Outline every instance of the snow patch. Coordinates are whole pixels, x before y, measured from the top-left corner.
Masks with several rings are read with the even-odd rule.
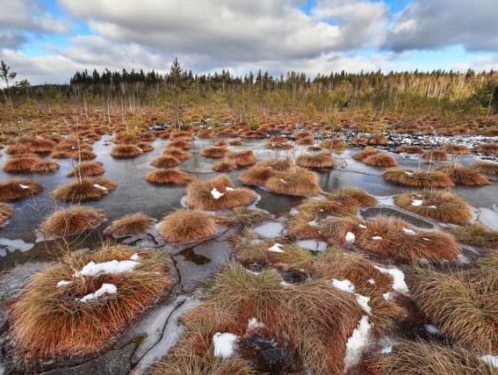
[[[382,273],[391,275],[393,279],[393,283],[392,288],[396,291],[402,294],[407,295],[409,292],[408,287],[404,280],[404,272],[399,269],[395,267],[388,268],[378,267],[380,266],[376,266],[374,267]]]
[[[56,285],[57,288],[68,285],[72,284],[72,281],[60,280],[62,281],[59,281]]]
[[[116,294],[117,292],[117,287],[113,284],[107,283],[103,283],[101,287],[96,291],[93,293],[88,294],[81,298],[79,301],[85,303],[97,299],[105,294]]]
[[[213,335],[212,339],[214,346],[214,354],[216,357],[220,357],[224,359],[231,357],[234,353],[236,349],[236,345],[238,338],[238,336],[232,333],[222,333],[218,332]]]
[[[269,248],[268,247],[268,251],[280,253],[284,253],[284,250],[281,249],[282,244],[278,243],[275,243],[274,245]]]
[[[97,263],[92,261],[83,267],[80,271],[73,274],[73,277],[88,276],[95,276],[101,274],[117,274],[132,271],[138,264],[138,262],[131,260],[127,260],[121,261],[113,260],[105,262]]]
[[[247,330],[253,330],[258,328],[262,328],[265,327],[265,324],[261,322],[258,321],[257,318],[253,318],[255,317],[248,319],[248,326]]]
[[[332,278],[332,285],[336,288],[345,292],[350,293],[354,293],[355,289],[355,287],[353,283],[349,280],[348,279],[340,280],[334,278],[333,280]]]
[[[217,200],[220,198],[225,194],[220,192],[215,188],[213,188],[210,192],[213,198]]]
[[[108,190],[107,188],[103,186],[98,184],[94,184],[93,186],[101,190],[107,191]]]
[[[421,206],[423,204],[423,200],[417,199],[413,199],[411,205],[414,206]]]
[[[254,228],[254,232],[260,236],[266,238],[272,238],[281,237],[283,233],[284,229],[284,227],[282,223],[276,222],[266,222]]]
[[[439,335],[440,333],[439,329],[435,326],[431,324],[425,324],[424,327],[426,331],[430,334],[435,335]]]
[[[22,184],[19,184],[19,186],[23,189],[29,189],[30,187],[26,185]]]
[[[498,356],[496,355],[484,355],[480,357],[481,360],[486,363],[489,364],[495,368],[498,368]]]
[[[356,365],[360,362],[362,354],[369,345],[370,343],[370,333],[373,325],[370,324],[368,316],[364,315],[361,319],[357,328],[353,332],[351,336],[348,340],[346,344],[346,352],[344,361],[345,365],[344,371],[347,372],[348,369]]]
[[[359,294],[355,294],[356,299],[358,303],[361,307],[366,313],[371,314],[371,310],[372,310],[368,303],[369,303],[370,299],[370,297],[364,296]]]
[[[345,238],[346,242],[351,244],[355,242],[355,238],[356,238],[354,233],[351,232],[347,232],[347,233]]]
[[[403,232],[406,234],[410,235],[414,235],[416,234],[415,231],[412,230],[407,228],[403,228]]]
[[[374,236],[370,238],[373,240],[382,240],[382,237],[380,236]]]

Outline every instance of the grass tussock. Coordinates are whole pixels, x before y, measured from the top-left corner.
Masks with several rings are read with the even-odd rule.
[[[204,240],[213,236],[216,232],[216,223],[215,216],[201,210],[179,209],[164,217],[158,225],[158,233],[167,240],[174,243],[185,243]]]
[[[25,179],[13,178],[6,181],[0,183],[0,202],[10,202],[19,200],[28,197],[32,196],[39,193],[43,190],[43,186],[35,181]]]
[[[170,288],[174,283],[171,274],[171,262],[164,254],[154,251],[141,252],[133,270],[117,274],[101,273],[95,276],[75,276],[75,271],[79,271],[91,261],[98,263],[112,261],[130,261],[134,251],[123,246],[104,246],[96,252],[67,256],[62,262],[39,273],[34,275],[10,310],[9,315],[13,319],[12,336],[16,349],[24,353],[26,358],[38,359],[47,359],[63,356],[83,355],[102,351],[116,334],[123,330],[130,322],[136,320],[144,310],[156,302],[163,294],[166,288]],[[116,294],[105,294],[94,300],[82,303],[81,298],[99,290],[104,283],[116,286]],[[70,282],[68,285],[56,286],[62,280]]]
[[[28,146],[31,151],[37,154],[47,154],[51,152],[53,152],[52,151],[56,145],[56,143],[52,140],[39,137],[34,137],[36,138],[31,138],[27,140],[26,141],[26,145]]]
[[[98,161],[83,161],[74,167],[71,172],[67,173],[67,177],[75,177],[79,176],[84,177],[90,177],[102,175],[105,171],[104,167],[102,162]]]
[[[461,198],[450,191],[426,190],[419,193],[407,193],[394,196],[394,202],[397,206],[422,216],[430,218],[437,221],[458,224],[463,224],[469,221],[472,217],[471,207]]]
[[[402,375],[407,374],[416,375],[439,374],[484,375],[491,375],[496,373],[496,369],[491,365],[479,359],[481,355],[458,346],[453,345],[450,347],[428,342],[418,342],[403,340],[394,348],[394,352],[390,355],[382,357],[382,359],[376,363],[375,368],[379,374],[383,374]]]
[[[16,155],[29,154],[33,152],[26,143],[18,143],[16,144],[12,144],[7,147],[4,152],[9,155],[13,155],[12,156]]]
[[[188,185],[186,199],[187,204],[195,208],[209,210],[221,210],[232,209],[241,206],[246,206],[252,203],[257,199],[257,195],[252,190],[245,188],[236,188],[230,179],[227,175],[221,174],[210,180],[205,180],[195,179]]]
[[[293,164],[292,160],[288,158],[284,159],[273,159],[266,161],[257,163],[257,164],[245,170],[240,173],[238,179],[244,184],[254,186],[264,186],[270,177],[271,177],[277,172],[281,172],[289,170],[292,168]]]
[[[181,148],[173,147],[167,147],[161,152],[161,156],[170,156],[182,161],[192,158],[192,154],[190,152],[182,150]]]
[[[257,159],[253,151],[251,150],[240,150],[242,151],[233,152],[229,152],[225,157],[227,161],[234,161],[236,165],[240,168],[249,166],[253,165],[257,163]]]
[[[137,143],[137,147],[144,153],[146,152],[150,152],[154,150],[155,149],[154,146],[149,143],[145,141],[143,141]]]
[[[458,155],[469,155],[470,151],[468,147],[463,145],[453,144],[445,144],[441,147],[441,151],[442,150],[449,154]]]
[[[228,153],[228,148],[225,146],[209,146],[200,150],[200,154],[205,157],[208,158],[221,158],[225,157]]]
[[[41,223],[39,228],[45,237],[55,236],[56,237],[65,237],[81,233],[94,228],[101,224],[105,219],[105,215],[103,211],[89,206],[79,206],[79,205],[56,211],[48,217]]]
[[[477,161],[472,167],[477,173],[481,173],[487,175],[494,176],[498,176],[498,164],[497,162],[487,161]]]
[[[146,232],[154,223],[154,219],[141,212],[130,214],[123,216],[123,217],[112,222],[110,226],[106,228],[105,232],[112,235],[121,236],[135,235]]]
[[[431,149],[433,150],[426,150],[422,156],[428,163],[431,163],[435,161],[445,161],[449,160],[449,157],[447,152],[443,150],[435,149]]]
[[[482,153],[487,154],[498,155],[498,144],[494,143],[479,143],[475,148],[476,151]]]
[[[452,164],[438,168],[437,170],[448,175],[455,185],[473,186],[477,186],[490,185],[491,183],[489,179],[485,176],[479,173],[473,169],[469,168],[457,163]]]
[[[292,215],[286,223],[286,226],[289,236],[294,239],[300,239],[321,238],[320,222],[316,220],[314,215],[307,213],[301,213],[296,215]]]
[[[376,153],[376,154],[369,156],[362,160],[363,163],[370,166],[379,167],[393,167],[397,165],[395,158],[391,155],[387,153]]]
[[[495,353],[498,349],[498,332],[496,328],[498,321],[496,310],[498,303],[498,271],[484,269],[443,273],[428,269],[418,269],[408,280],[412,298],[420,308],[448,338],[460,345],[483,354]]]
[[[61,150],[53,150],[50,154],[49,156],[53,159],[67,159],[71,158],[72,154],[72,152],[71,151]]]
[[[229,146],[241,146],[243,145],[243,141],[239,139],[234,139],[236,140],[231,140],[228,142]]]
[[[31,172],[33,168],[41,159],[34,154],[21,154],[9,157],[5,162],[2,169],[8,173],[24,173]]]
[[[179,139],[175,139],[177,140],[173,140],[168,143],[167,148],[175,148],[180,149],[184,151],[189,150],[191,147],[191,143],[185,140]]]
[[[374,134],[367,139],[367,144],[370,145],[386,145],[387,143],[387,137],[383,134],[377,133],[379,134]]]
[[[403,146],[399,146],[394,150],[399,153],[414,154],[423,154],[424,152],[421,146],[409,145],[401,145]]]
[[[82,150],[77,150],[73,152],[72,151],[71,158],[78,161],[92,160],[96,158],[97,156],[93,151],[84,149],[80,149]]]
[[[186,185],[192,180],[189,174],[185,172],[174,169],[168,169],[162,168],[157,170],[149,172],[146,174],[145,178],[148,182],[161,185],[163,184]]]
[[[462,226],[456,227],[451,230],[452,235],[460,242],[475,246],[486,248],[491,248],[498,249],[498,231],[489,230],[480,223],[473,223]]]
[[[362,150],[356,153],[352,156],[353,159],[358,161],[362,161],[368,157],[375,155],[378,152],[374,147],[368,146]]]
[[[386,181],[400,185],[421,188],[445,188],[452,187],[455,185],[451,178],[447,174],[440,171],[416,171],[406,170],[402,168],[394,168],[384,172],[383,177]]]
[[[30,172],[37,173],[53,173],[57,171],[60,167],[61,166],[57,163],[49,160],[41,159],[43,160],[39,160],[31,169]]]
[[[13,215],[14,213],[14,209],[9,205],[3,202],[0,202],[0,226],[4,225]]]
[[[454,237],[446,233],[438,231],[421,231],[411,232],[408,223],[401,219],[383,215],[379,215],[374,217],[366,222],[366,228],[353,232],[356,237],[354,244],[366,251],[376,254],[385,258],[390,258],[395,260],[416,263],[423,259],[427,260],[434,263],[442,263],[452,260],[456,260],[460,253],[459,247]]]
[[[327,152],[323,152],[321,153],[312,155],[306,154],[301,155],[296,158],[296,164],[301,167],[307,168],[324,169],[329,169],[334,168],[335,162],[332,156]]]
[[[348,146],[346,142],[344,140],[340,139],[327,139],[320,142],[320,146],[328,150],[343,150],[347,148]]]
[[[120,159],[133,158],[143,154],[143,150],[136,145],[134,144],[117,144],[112,147],[110,154],[112,157]]]
[[[213,163],[212,167],[213,171],[220,172],[227,172],[235,170],[238,168],[236,162],[233,160],[228,160],[224,159]]]
[[[360,232],[365,226],[360,219],[354,216],[345,216],[343,217],[338,217],[332,218],[326,221],[321,228],[322,238],[331,244],[338,246],[344,246],[346,243],[346,237],[348,232],[355,234]]]
[[[70,183],[62,185],[55,189],[52,193],[53,197],[56,199],[64,201],[73,202],[95,200],[101,199],[115,189],[117,185],[111,181],[103,177],[92,178],[84,177],[83,179],[77,179]]]
[[[169,137],[170,141],[181,140],[185,141],[189,141],[193,139],[193,134],[191,131],[179,130],[174,130],[170,133]]]
[[[256,209],[252,209],[245,207],[235,207],[232,211],[228,216],[218,216],[218,222],[229,227],[237,227],[241,230],[244,230],[260,224],[271,219],[271,215],[265,211]]]
[[[173,156],[161,156],[151,161],[150,165],[155,167],[158,168],[173,168],[181,164],[182,161],[178,159]]]
[[[275,150],[290,150],[294,148],[294,145],[288,142],[287,143],[287,138],[285,141],[281,142],[272,141],[270,140],[266,142],[264,146],[266,148],[264,149]]]
[[[319,182],[318,175],[313,171],[297,166],[295,166],[284,172],[273,172],[264,185],[269,190],[279,194],[299,196],[312,196],[321,194],[322,191],[318,183]]]

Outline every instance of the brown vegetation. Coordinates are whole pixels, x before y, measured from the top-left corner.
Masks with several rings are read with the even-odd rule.
[[[446,188],[455,186],[453,182],[448,175],[440,171],[413,171],[400,168],[394,168],[384,172],[383,176],[386,181],[401,185],[422,188]]]
[[[3,202],[0,202],[0,227],[4,225],[13,215],[14,213],[14,209],[9,205]]]
[[[134,144],[117,144],[112,147],[110,154],[112,157],[121,159],[128,158],[133,158],[143,154],[143,150]]]
[[[181,161],[176,158],[172,156],[160,156],[152,161],[149,165],[159,168],[173,168],[181,164]]]
[[[441,167],[436,170],[444,173],[448,175],[455,185],[473,186],[477,186],[490,185],[491,183],[488,178],[480,174],[473,169],[469,168],[457,163],[453,163],[453,164]]]
[[[209,146],[200,150],[200,154],[205,157],[210,158],[223,158],[227,153],[228,155],[228,148],[225,146]]]
[[[104,173],[105,171],[103,167],[103,163],[99,161],[83,161],[74,167],[71,172],[67,174],[67,177],[78,177],[76,176],[87,177],[98,176]]]
[[[216,223],[215,216],[200,210],[179,209],[164,217],[157,226],[159,234],[167,240],[174,243],[185,243],[204,240],[213,236],[216,232]]]
[[[15,178],[13,178],[6,181],[0,183],[0,202],[9,202],[19,200],[40,193],[43,189],[42,185],[37,182],[31,180]]]
[[[154,224],[154,220],[145,214],[140,212],[132,214],[128,214],[121,218],[113,221],[110,226],[105,229],[105,233],[117,236],[123,236],[136,235],[145,232]]]
[[[105,220],[105,215],[103,211],[89,206],[82,206],[78,205],[56,211],[48,217],[41,223],[39,228],[45,237],[53,236],[60,237],[65,237],[81,233],[88,230],[95,228]]]
[[[387,153],[377,153],[375,154],[367,157],[362,160],[362,162],[368,165],[378,167],[393,167],[397,165],[397,163],[393,156]]]
[[[310,155],[312,154],[304,154],[297,157],[295,162],[298,166],[306,168],[326,169],[330,169],[334,167],[335,163],[334,159],[330,154],[326,152],[321,153],[317,154]]]
[[[79,179],[67,184],[60,186],[53,191],[52,195],[59,200],[73,202],[93,200],[98,200],[105,196],[115,189],[117,185],[107,179],[102,177],[92,178],[84,177],[86,178]]]
[[[168,169],[162,168],[154,171],[148,172],[145,178],[148,182],[156,184],[166,184],[185,185],[191,181],[191,177],[188,173],[174,169]]]
[[[377,150],[369,145],[362,150],[356,153],[352,156],[354,160],[361,161],[362,161],[368,157],[373,155],[377,154]]]

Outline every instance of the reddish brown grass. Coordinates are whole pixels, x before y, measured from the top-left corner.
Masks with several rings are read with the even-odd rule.
[[[166,184],[185,185],[191,181],[191,178],[189,174],[185,172],[173,169],[166,169],[162,168],[154,171],[148,172],[145,178],[148,182],[156,184]]]
[[[49,160],[41,159],[43,160],[39,160],[35,165],[34,164],[30,171],[34,173],[53,173],[57,171],[60,167],[61,166],[57,163]]]
[[[222,158],[226,155],[228,154],[228,148],[225,146],[209,146],[202,149],[201,148],[200,154],[205,157],[208,158]]]
[[[152,161],[149,165],[159,168],[173,168],[181,164],[181,161],[176,158],[172,156],[160,156]]]
[[[365,159],[370,156],[377,154],[378,151],[374,148],[370,146],[367,146],[362,150],[356,153],[352,156],[354,160],[361,161]]]
[[[157,226],[159,234],[167,240],[174,243],[185,243],[204,240],[213,236],[216,232],[216,223],[215,216],[200,210],[179,209],[164,217]]]
[[[185,151],[191,148],[191,143],[187,141],[181,139],[177,139],[177,140],[170,141],[167,146],[169,148],[178,148]]]
[[[161,152],[161,156],[171,156],[181,161],[186,160],[192,158],[192,154],[190,152],[182,150],[183,149],[172,147],[167,147]]]
[[[52,193],[53,197],[59,200],[73,202],[95,200],[100,199],[108,194],[118,186],[109,180],[102,177],[92,178],[85,177],[80,180],[76,180],[70,183],[57,187]]]
[[[457,163],[453,163],[453,164],[441,167],[436,170],[448,175],[454,184],[458,185],[471,186],[477,186],[490,185],[491,183],[489,179],[485,176],[479,173],[473,169],[469,168]]]
[[[74,177],[78,176],[85,177],[99,176],[105,172],[103,165],[100,161],[84,161],[72,168],[72,171],[67,174],[67,177]]]
[[[256,164],[257,163],[257,159],[252,150],[241,150],[243,151],[233,152],[229,152],[226,156],[227,161],[234,161],[238,167],[244,167]]]
[[[487,161],[478,161],[471,167],[478,173],[480,173],[492,176],[497,176],[498,174],[498,164],[497,162]]]
[[[424,152],[422,148],[423,147],[411,145],[401,145],[403,146],[399,146],[394,150],[399,153],[416,154],[423,154]]]
[[[422,158],[426,159],[428,163],[432,163],[434,161],[447,161],[449,158],[447,152],[443,150],[434,149],[432,150],[428,150],[423,153]]]
[[[143,150],[134,144],[117,144],[112,147],[112,148],[110,152],[110,155],[115,158],[123,159],[128,158],[133,158],[143,154]]]
[[[0,183],[0,202],[9,202],[19,200],[40,193],[43,189],[42,185],[37,182],[30,180],[24,179],[14,178]]]
[[[0,226],[2,226],[12,217],[14,213],[14,209],[9,205],[3,202],[0,202]]]
[[[79,205],[56,211],[44,220],[40,225],[39,230],[47,237],[52,236],[65,237],[81,233],[87,231],[96,227],[105,220],[104,212],[89,206],[79,206]]]
[[[322,190],[318,184],[319,180],[316,173],[304,168],[297,166],[295,166],[287,171],[281,172],[277,171],[272,173],[271,177],[266,182],[264,186],[271,191],[280,194],[302,196],[312,196],[321,194]]]
[[[129,214],[119,219],[113,221],[110,226],[106,228],[105,233],[117,236],[124,236],[135,235],[146,232],[154,223],[154,220],[142,212],[137,212],[139,213]]]
[[[3,166],[3,171],[10,173],[24,173],[31,172],[32,168],[42,159],[33,154],[20,154],[8,158]]]
[[[448,175],[439,171],[413,171],[400,168],[394,168],[384,172],[383,176],[386,181],[401,185],[422,188],[444,188],[453,187],[454,183]]]
[[[324,169],[330,169],[334,167],[335,163],[334,159],[330,154],[326,152],[321,153],[312,155],[308,154],[301,155],[296,158],[296,164],[301,167],[309,168]]]
[[[393,167],[397,165],[395,158],[391,155],[387,153],[376,153],[376,154],[369,156],[362,160],[362,162],[368,165],[378,167]]]

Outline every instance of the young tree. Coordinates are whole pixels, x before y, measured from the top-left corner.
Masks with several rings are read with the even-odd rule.
[[[14,79],[17,75],[16,71],[15,73],[10,71],[10,67],[2,60],[1,59],[0,70],[0,76],[5,83],[6,86],[3,91],[6,102],[7,100],[10,104],[12,109],[13,109],[13,105],[12,100],[10,94],[10,90],[9,81]]]

